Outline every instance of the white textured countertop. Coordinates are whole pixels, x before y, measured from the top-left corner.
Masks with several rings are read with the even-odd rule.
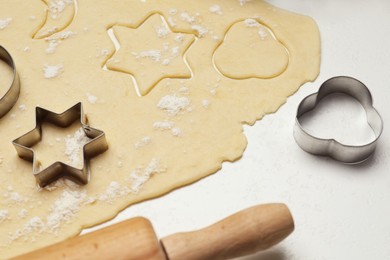
[[[390,1],[384,0],[367,1],[363,0],[346,1],[334,0],[315,1],[311,0],[270,0],[269,2],[281,8],[311,16],[316,20],[320,29],[322,41],[322,64],[320,76],[314,83],[304,85],[276,114],[267,116],[252,127],[244,127],[249,144],[241,160],[232,164],[226,162],[221,171],[194,184],[177,190],[160,198],[141,203],[130,207],[104,226],[129,218],[140,215],[150,219],[160,237],[177,232],[197,229],[208,225],[237,211],[253,205],[272,202],[284,202],[289,206],[294,216],[296,228],[293,234],[280,244],[269,250],[243,259],[276,260],[333,259],[390,259],[390,131],[387,127],[390,123],[389,103],[390,97]],[[381,114],[386,125],[375,155],[363,164],[353,166],[341,164],[330,159],[316,157],[303,152],[296,144],[292,135],[295,111],[300,101],[306,96],[317,91],[322,82],[331,77],[340,75],[346,75],[358,78],[368,86],[373,96],[375,106]],[[319,110],[320,119],[313,121],[321,133],[329,133],[334,130],[349,141],[357,141],[370,138],[367,128],[363,110],[356,103],[348,99],[332,99]]]

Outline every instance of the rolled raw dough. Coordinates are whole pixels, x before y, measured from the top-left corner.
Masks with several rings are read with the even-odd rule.
[[[268,113],[273,113],[305,82],[314,80],[318,76],[320,60],[320,39],[316,23],[310,18],[280,10],[260,0],[253,1],[233,0],[195,1],[173,0],[165,1],[149,0],[139,1],[51,0],[39,1],[12,0],[0,2],[0,43],[13,54],[21,79],[21,95],[15,107],[4,117],[0,119],[0,258],[8,258],[77,235],[82,228],[96,225],[114,217],[117,213],[132,204],[167,193],[171,190],[198,180],[219,170],[223,161],[234,161],[241,156],[246,146],[242,125],[254,123]],[[105,132],[109,145],[108,151],[91,160],[91,179],[88,185],[80,187],[69,181],[61,180],[45,189],[38,189],[32,174],[32,164],[19,158],[10,142],[35,127],[35,107],[39,106],[60,113],[79,102],[83,103],[90,125]],[[42,140],[34,149],[44,168],[57,159],[77,166],[83,160],[79,148],[86,140],[77,123],[64,130],[45,124]],[[7,71],[0,65],[0,74]]]

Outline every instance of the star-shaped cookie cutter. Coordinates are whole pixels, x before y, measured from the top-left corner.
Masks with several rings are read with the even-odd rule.
[[[59,114],[50,111],[40,107],[36,107],[36,125],[34,129],[13,141],[13,144],[20,158],[33,163],[33,173],[39,186],[43,187],[63,177],[71,180],[79,184],[84,185],[88,183],[90,174],[89,163],[90,159],[106,151],[108,148],[104,132],[93,128],[87,125],[87,118],[83,112],[82,103],[80,102],[75,105],[64,112]],[[42,124],[45,122],[64,128],[68,127],[79,119],[86,136],[90,138],[91,140],[83,146],[83,163],[82,168],[76,168],[62,162],[58,161],[43,169],[42,170],[39,163],[36,159],[32,147],[42,140]]]
[[[305,151],[314,155],[327,156],[339,161],[350,164],[354,164],[362,162],[369,158],[375,150],[378,141],[383,131],[383,121],[379,113],[373,106],[373,102],[371,94],[369,90],[363,83],[356,79],[344,76],[340,76],[329,79],[322,84],[318,92],[311,95],[302,100],[298,107],[295,123],[294,132],[294,137],[298,145]],[[299,120],[302,115],[314,109],[323,98],[333,93],[340,93],[345,94],[354,98],[362,105],[366,112],[367,121],[375,135],[375,139],[367,144],[361,145],[345,145],[333,139],[322,139],[314,136],[305,131],[301,125]]]
[[[13,72],[13,78],[11,83],[4,95],[0,97],[0,118],[2,117],[10,111],[15,104],[19,97],[20,89],[20,81],[18,73],[17,73],[15,64],[13,59],[9,52],[3,47],[0,44],[0,60],[2,60],[7,63],[8,67],[9,65]]]

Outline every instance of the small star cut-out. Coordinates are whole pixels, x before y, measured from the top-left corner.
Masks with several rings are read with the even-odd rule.
[[[120,47],[107,62],[106,65],[109,70],[124,72],[132,75],[137,89],[141,96],[148,94],[158,82],[165,78],[190,78],[192,73],[185,60],[185,54],[195,40],[195,36],[192,34],[173,32],[162,16],[155,14],[146,19],[138,28],[132,28],[121,26],[114,26],[113,31],[120,45]]]
[[[33,163],[33,173],[39,186],[43,187],[63,177],[71,180],[79,184],[87,184],[89,179],[89,159],[98,155],[106,151],[108,148],[104,132],[90,127],[85,123],[86,119],[82,108],[82,104],[78,103],[61,114],[57,114],[48,110],[36,106],[36,127],[32,130],[24,135],[14,140],[13,143],[20,158]],[[91,140],[83,146],[83,164],[81,168],[76,168],[62,162],[57,161],[46,168],[40,170],[40,163],[36,160],[33,148],[32,147],[42,140],[42,124],[46,122],[64,128],[68,127],[78,120],[80,120],[84,132]]]

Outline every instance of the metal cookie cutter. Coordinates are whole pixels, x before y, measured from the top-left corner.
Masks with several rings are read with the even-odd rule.
[[[298,107],[295,123],[294,132],[294,137],[298,145],[305,151],[312,154],[324,156],[328,156],[336,160],[346,163],[352,164],[361,162],[367,159],[374,151],[378,140],[383,130],[383,122],[381,116],[373,106],[373,102],[371,94],[367,87],[361,82],[356,79],[349,77],[342,76],[331,78],[322,84],[318,92],[303,99]],[[333,139],[322,139],[311,135],[304,130],[299,121],[300,117],[305,113],[313,110],[322,99],[327,96],[335,93],[342,93],[350,96],[356,99],[362,105],[366,112],[367,120],[375,135],[375,140],[369,143],[362,145],[345,145]]]
[[[36,106],[36,127],[26,134],[14,140],[13,144],[19,156],[23,159],[33,163],[33,173],[39,186],[44,187],[62,177],[67,178],[79,184],[87,184],[89,180],[89,160],[93,157],[105,152],[108,148],[104,132],[93,128],[86,124],[86,117],[83,112],[82,103],[80,102],[62,113],[58,114]],[[78,119],[80,120],[83,129],[85,133],[91,140],[83,146],[83,164],[82,168],[76,168],[61,162],[56,162],[44,169],[40,169],[40,163],[36,160],[32,147],[42,139],[42,124],[45,122],[50,123],[63,128],[68,127]]]
[[[5,48],[0,45],[0,59],[7,63],[8,67],[9,65],[13,71],[13,77],[11,85],[8,88],[5,94],[1,97],[0,98],[0,118],[7,114],[15,104],[19,97],[20,89],[20,81],[13,58],[10,54]]]

